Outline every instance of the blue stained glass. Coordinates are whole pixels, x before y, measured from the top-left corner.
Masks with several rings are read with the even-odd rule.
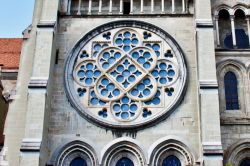
[[[105,96],[108,94],[108,90],[104,89],[102,91],[101,89],[101,93],[104,97]]]
[[[123,158],[119,159],[115,166],[134,166],[133,162],[128,158],[126,157],[121,157]]]
[[[237,110],[239,109],[238,94],[238,88],[237,83],[238,85],[236,75],[232,72],[227,72],[224,77],[224,85],[226,104],[226,109],[229,110]]]
[[[158,81],[162,84],[166,84],[167,83],[167,79],[165,78],[160,78],[160,81]]]
[[[160,56],[160,52],[159,51],[155,51],[155,52],[158,58]]]
[[[159,65],[160,69],[165,70],[167,67],[168,66],[164,63],[162,63]]]
[[[150,90],[149,89],[145,89],[144,91],[143,89],[143,94],[146,96],[150,95]]]
[[[152,74],[154,77],[158,77],[158,73],[159,74],[157,70],[154,70],[152,73]]]
[[[139,93],[140,92],[136,89],[133,89],[131,93],[133,96],[137,96]]]
[[[124,77],[122,75],[118,75],[120,76],[117,76],[116,80],[119,82],[123,82],[124,81]]]
[[[113,110],[116,112],[120,111],[120,109],[121,109],[119,104],[115,104],[113,107]]]
[[[136,68],[134,65],[130,65],[128,69],[129,69],[129,71],[133,72],[137,69]]]
[[[160,99],[157,97],[153,99],[152,102],[152,103],[156,105],[160,104]]]
[[[87,70],[86,75],[86,77],[91,78],[93,77],[93,71],[89,70]]]
[[[131,82],[134,82],[136,80],[135,76],[131,75],[133,76],[129,76],[128,80]]]
[[[123,41],[121,40],[123,39],[120,38],[116,39],[115,43],[118,45],[121,45]]]
[[[85,73],[83,70],[80,70],[77,75],[80,77],[84,77]]]
[[[169,70],[168,73],[169,76],[173,77],[175,75],[175,71],[173,70]]]
[[[102,64],[102,66],[105,70],[106,69],[109,67],[109,63],[105,62]]]
[[[117,68],[118,71],[121,72],[125,69],[124,68],[123,65],[119,65]]]
[[[124,33],[124,37],[129,38],[131,35],[131,33],[127,31]]]
[[[94,72],[94,76],[97,77],[101,75],[101,72],[98,70]]]
[[[115,88],[114,84],[110,83],[109,85],[108,83],[107,89],[110,91],[114,90]]]
[[[123,97],[122,100],[122,102],[126,104],[129,103],[129,98],[127,97]]]
[[[145,87],[145,85],[141,83],[138,85],[138,89],[141,90],[143,90]]]
[[[127,104],[122,104],[121,108],[123,112],[124,111],[128,111],[129,109],[129,105]]]
[[[125,46],[124,45],[123,50],[127,52],[128,51],[130,50],[130,46]]]
[[[130,39],[126,38],[123,40],[123,43],[126,45],[130,45],[130,41],[131,43]]]
[[[94,46],[94,50],[99,51],[102,49],[102,48],[100,44],[97,44]]]
[[[118,89],[115,89],[113,92],[114,95],[117,96],[121,93],[120,92]]]
[[[91,101],[92,106],[93,105],[97,105],[99,101],[97,98],[92,98]]]
[[[143,54],[144,58],[150,58],[151,56],[149,52],[146,52]]]
[[[104,85],[108,85],[109,82],[108,79],[104,78],[105,79],[102,79],[101,83]]]
[[[145,85],[149,85],[150,83],[150,79],[147,78],[143,80],[143,82]]]
[[[113,57],[112,57],[108,59],[108,62],[111,64],[115,62],[115,58]]]
[[[111,55],[107,52],[106,51],[103,55],[104,60],[105,59],[108,59],[110,56]]]
[[[151,64],[150,66],[150,63],[147,62],[143,64],[143,67],[147,69],[150,68]]]
[[[132,104],[130,107],[130,110],[134,112],[138,109],[138,106],[136,104]]]
[[[138,39],[134,38],[133,40],[132,38],[132,43],[133,45],[137,45],[139,43]]]
[[[122,56],[121,55],[119,52],[116,52],[114,55],[115,58],[118,59]]]
[[[141,64],[145,63],[146,59],[144,57],[140,57],[136,60]]]
[[[95,66],[91,63],[88,63],[86,66],[87,70],[92,70],[94,67]]]
[[[158,51],[160,48],[159,44],[154,44],[152,47],[154,51]]]
[[[160,70],[159,75],[162,77],[166,77],[167,75],[167,71],[165,70]],[[170,72],[170,71],[169,70],[169,72]]]
[[[127,70],[126,70],[122,72],[122,75],[126,77],[128,77],[130,74],[131,73]]]
[[[75,159],[71,161],[70,166],[87,166],[87,164],[85,160],[79,157],[75,158]]]
[[[132,52],[132,57],[135,59],[139,58],[139,53],[138,52],[134,52],[133,54]]]
[[[92,84],[93,80],[91,78],[87,78],[85,81],[86,84],[88,85]]]
[[[129,113],[127,112],[122,112],[121,114],[121,118],[124,119],[128,119],[129,117]]]
[[[169,156],[163,160],[162,166],[181,166],[181,162],[180,161],[176,156],[170,155],[172,156]]]

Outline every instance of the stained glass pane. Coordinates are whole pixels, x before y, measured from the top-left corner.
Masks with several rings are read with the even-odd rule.
[[[128,158],[126,157],[121,158],[117,163],[116,166],[134,166],[133,162]]]
[[[175,156],[171,155],[172,156],[168,156],[168,157],[164,159],[162,166],[181,166],[181,163],[179,159]]]
[[[237,84],[237,79],[234,73],[232,72],[227,72],[224,77],[224,83],[225,93],[226,105],[226,109],[229,110],[235,110],[239,109],[238,95]]]
[[[79,157],[78,157],[73,160],[72,161],[70,164],[70,166],[87,166],[87,164],[85,160]]]

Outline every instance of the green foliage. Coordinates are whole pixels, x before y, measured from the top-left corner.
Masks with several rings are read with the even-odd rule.
[[[226,163],[225,166],[234,166],[230,163]]]

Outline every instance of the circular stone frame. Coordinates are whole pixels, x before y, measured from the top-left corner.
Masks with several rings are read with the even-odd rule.
[[[80,114],[80,115],[84,117],[91,122],[97,123],[99,125],[103,127],[108,127],[118,129],[123,129],[127,130],[133,128],[133,129],[138,128],[143,128],[156,122],[159,122],[169,116],[175,109],[183,99],[187,84],[187,67],[183,51],[175,40],[168,33],[161,29],[151,24],[144,22],[140,21],[128,20],[119,20],[121,21],[116,21],[104,24],[94,29],[87,33],[84,37],[79,40],[70,53],[67,59],[65,64],[64,79],[64,83],[66,90],[66,94],[73,108],[77,110]],[[179,63],[179,66],[181,73],[180,77],[181,81],[180,87],[174,101],[155,116],[153,116],[141,122],[133,123],[115,123],[109,122],[104,119],[97,118],[97,117],[89,113],[79,101],[79,97],[75,91],[74,84],[73,72],[74,70],[75,62],[79,53],[84,46],[96,36],[100,34],[116,28],[139,28],[148,31],[157,35],[163,39],[171,48],[177,56],[176,57]]]

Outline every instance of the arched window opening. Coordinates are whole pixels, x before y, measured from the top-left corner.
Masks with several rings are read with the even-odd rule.
[[[241,163],[240,166],[250,166],[250,158],[246,158],[248,159],[244,159]]]
[[[236,42],[237,48],[242,49],[248,48],[249,46],[249,39],[247,33],[247,24],[246,17],[244,11],[243,11],[240,9],[238,9],[235,13],[235,26]]]
[[[239,108],[238,96],[237,81],[236,75],[233,72],[229,71],[231,72],[227,72],[224,77],[224,82],[225,94],[226,106],[226,110],[238,110]]]
[[[130,1],[127,1],[123,2],[123,14],[126,15],[130,14],[131,8],[131,6]]]
[[[75,159],[71,161],[70,166],[87,166],[87,164],[85,160],[80,157],[79,157],[75,158]]]
[[[133,164],[132,160],[130,160],[130,159],[126,157],[122,157],[116,164],[116,166],[134,166],[134,162]]]
[[[71,0],[70,14],[73,15],[77,15],[78,11],[79,0]]]
[[[180,161],[176,156],[172,155],[169,156],[163,160],[163,162],[162,166],[181,166],[181,162]]]
[[[220,43],[221,47],[226,48],[233,48],[233,44],[231,28],[230,16],[228,11],[224,9],[222,9],[219,13],[219,21],[218,19],[219,27],[219,33]]]

